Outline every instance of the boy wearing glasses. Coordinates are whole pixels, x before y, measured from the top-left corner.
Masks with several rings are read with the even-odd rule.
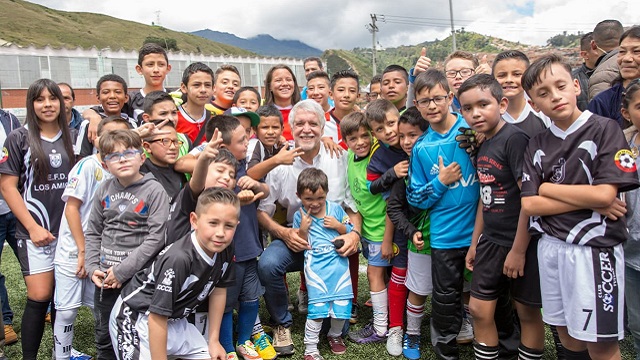
[[[459,128],[468,126],[461,115],[448,112],[453,99],[445,74],[435,69],[429,69],[417,76],[415,83],[415,103],[423,118],[429,122],[429,128],[413,146],[407,188],[407,199],[410,205],[430,212],[430,231],[433,293],[432,298],[431,338],[435,353],[439,359],[457,359],[459,355],[456,339],[463,321],[462,297],[466,254],[471,242],[479,195],[479,185],[475,169],[468,154],[459,147],[455,139]]]
[[[114,304],[120,293],[122,286],[128,282],[136,272],[148,266],[165,244],[165,226],[169,213],[169,199],[161,184],[149,173],[144,175],[139,172],[145,157],[142,151],[142,141],[137,133],[127,130],[116,130],[103,135],[99,141],[103,164],[113,177],[105,181],[97,190],[92,201],[91,213],[85,235],[86,245],[86,269],[93,282],[97,287],[94,298],[94,309],[97,354],[99,359],[116,359],[109,334],[109,316]]]
[[[174,165],[178,158],[180,149],[184,142],[179,139],[173,123],[160,120],[152,120],[151,123],[155,124],[157,129],[163,134],[159,135],[153,135],[144,139],[143,143],[143,147],[148,157],[141,166],[140,170],[141,174],[152,173],[161,184],[167,193],[171,203],[187,180],[184,174],[174,170]],[[163,126],[159,128],[157,126],[164,122]]]
[[[94,287],[86,271],[85,264],[85,237],[84,232],[87,228],[93,196],[101,183],[111,178],[111,174],[103,169],[101,154],[99,153],[81,159],[73,168],[68,175],[69,180],[62,196],[62,200],[66,203],[63,216],[61,220],[54,262],[55,269],[54,273],[56,285],[54,296],[54,303],[57,311],[53,329],[56,340],[55,357],[62,360],[69,359],[72,351],[72,344],[74,333],[73,327],[80,306],[85,305],[92,308],[94,303]],[[111,116],[101,120],[98,126],[98,136],[113,130],[128,130],[130,125],[128,121],[118,116]]]

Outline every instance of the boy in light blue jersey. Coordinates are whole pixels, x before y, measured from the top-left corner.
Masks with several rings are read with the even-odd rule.
[[[462,323],[462,309],[461,300],[466,253],[471,243],[479,194],[479,185],[473,164],[466,152],[459,147],[455,139],[459,128],[468,126],[463,117],[448,110],[453,98],[444,74],[433,68],[417,76],[415,83],[415,104],[424,118],[429,122],[429,128],[413,147],[407,187],[407,199],[410,205],[420,209],[430,211],[431,220],[432,273],[433,285],[431,330],[431,337],[437,357],[441,359],[457,359],[459,355],[456,339]]]

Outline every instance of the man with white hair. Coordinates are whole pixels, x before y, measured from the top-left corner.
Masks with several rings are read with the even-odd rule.
[[[272,234],[273,240],[261,256],[258,265],[258,273],[262,284],[265,288],[264,299],[272,320],[275,324],[273,341],[273,345],[278,355],[291,355],[295,352],[289,328],[292,324],[292,316],[288,310],[287,293],[283,277],[287,272],[302,271],[304,263],[304,250],[310,249],[309,243],[300,237],[297,229],[291,228],[294,215],[302,206],[296,194],[297,178],[301,171],[311,167],[323,170],[327,175],[329,182],[328,200],[342,205],[353,220],[355,230],[338,238],[344,240],[344,245],[337,251],[343,256],[348,256],[357,252],[360,236],[361,222],[353,199],[348,188],[346,168],[347,164],[347,156],[333,158],[324,148],[321,139],[326,121],[322,107],[313,100],[305,100],[296,104],[290,112],[289,121],[296,146],[303,152],[291,165],[280,165],[268,174],[266,181],[270,188],[270,195],[259,204],[258,211],[258,219],[261,226]],[[271,219],[276,207],[276,201],[287,209],[287,226],[283,226]]]

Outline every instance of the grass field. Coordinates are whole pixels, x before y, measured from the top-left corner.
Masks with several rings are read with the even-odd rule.
[[[21,319],[26,299],[26,291],[17,260],[8,246],[3,252],[1,270],[6,277],[6,285],[9,295],[11,306],[14,312],[14,328],[19,335]],[[331,355],[326,341],[321,341],[320,350],[326,360],[350,359],[358,360],[385,359],[399,359],[388,355],[384,344],[362,345],[347,342],[347,353],[339,356]],[[74,348],[95,356],[95,349],[93,327],[93,317],[91,311],[83,307],[76,322]],[[291,331],[297,353],[289,359],[301,359],[304,348],[303,342],[305,318],[293,310],[294,325]],[[51,359],[52,349],[53,344],[51,327],[47,325],[38,359],[46,360]],[[423,359],[435,359],[435,355],[429,348],[428,336],[429,332],[429,319],[426,315],[422,327],[423,338],[422,345]],[[626,360],[633,360],[635,352],[629,336],[621,342],[622,358]],[[363,304],[369,297],[365,274],[360,273],[359,303]],[[20,342],[5,348],[7,358],[13,360],[22,359]],[[547,331],[544,359],[556,359],[551,333]],[[288,275],[292,299],[295,305],[295,293],[299,283],[299,278],[297,274]],[[371,319],[371,309],[361,305],[360,310],[360,323],[354,326],[358,328],[364,324],[365,319]],[[472,346],[461,346],[461,359],[473,359]],[[261,317],[266,320],[268,316],[262,305],[261,310]],[[32,339],[21,339],[26,342]]]

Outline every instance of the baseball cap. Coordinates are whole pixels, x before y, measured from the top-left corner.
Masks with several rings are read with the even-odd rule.
[[[252,112],[240,107],[232,107],[224,112],[225,115],[238,116],[242,115],[243,116],[247,116],[251,121],[251,127],[258,126],[260,122],[260,118],[256,113]]]

